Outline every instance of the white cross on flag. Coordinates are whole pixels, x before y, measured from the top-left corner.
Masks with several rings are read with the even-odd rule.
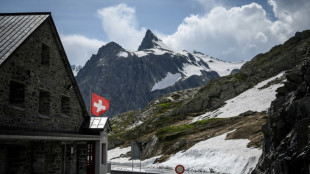
[[[95,94],[96,93],[92,93],[91,111],[92,114],[98,117],[103,114],[103,113],[109,109],[109,100],[106,99],[100,96]]]

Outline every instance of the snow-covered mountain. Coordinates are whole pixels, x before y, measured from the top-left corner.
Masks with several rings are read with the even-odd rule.
[[[124,50],[117,54],[118,57],[126,58],[129,56],[135,56],[139,58],[142,58],[154,55],[161,56],[165,56],[176,57],[180,56],[186,58],[186,60],[180,68],[179,68],[177,73],[173,74],[171,72],[167,72],[166,76],[162,79],[156,82],[152,88],[152,91],[160,89],[164,89],[170,86],[173,86],[176,82],[185,80],[192,76],[196,75],[197,76],[201,76],[203,72],[216,72],[220,76],[225,76],[237,71],[247,61],[229,62],[223,61],[204,54],[196,51],[192,53],[186,51],[182,51],[178,52],[170,49],[159,40],[153,40],[154,46],[156,48],[151,48],[139,51],[133,51],[135,52]]]
[[[225,76],[230,74],[239,70],[246,61],[228,62],[209,56],[195,50],[191,53],[185,50],[181,51],[177,51],[170,48],[166,45],[156,36],[149,30],[148,30],[143,40],[141,45],[139,47],[138,51],[129,51],[127,50],[119,52],[118,55],[120,57],[127,57],[130,55],[132,55],[143,58],[152,55],[156,55],[161,56],[166,54],[172,56],[183,56],[187,58],[189,64],[183,64],[183,66],[180,70],[182,75],[182,78],[185,79],[193,75],[201,75],[201,71],[214,71],[220,75],[218,76]]]
[[[74,76],[77,76],[78,72],[84,67],[80,65],[71,65],[72,73],[73,71]]]
[[[93,55],[76,77],[78,83],[86,104],[89,104],[89,94],[90,86],[92,86],[93,91],[103,96],[112,101],[110,109],[105,115],[112,116],[126,111],[144,107],[153,99],[164,94],[184,89],[191,88],[203,85],[212,79],[227,75],[239,69],[246,62],[238,62],[234,63],[226,62],[220,60],[203,54],[196,51],[192,53],[185,51],[175,51],[167,46],[149,30],[148,30],[137,52],[126,50],[116,43],[112,42],[100,48],[97,54]]]

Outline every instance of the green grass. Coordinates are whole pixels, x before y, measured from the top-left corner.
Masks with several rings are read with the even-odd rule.
[[[224,118],[210,118],[205,120],[197,121],[193,123],[186,125],[170,126],[159,129],[156,133],[157,136],[160,137],[164,137],[165,135],[177,133],[190,131],[196,128],[205,126],[206,125],[211,124],[215,122],[224,120]]]
[[[161,103],[157,105],[157,106],[165,108],[168,108],[172,106],[172,103]]]
[[[190,125],[186,125],[172,126],[166,127],[161,129],[156,132],[156,135],[159,136],[165,134],[169,134],[179,132],[185,131],[191,129],[193,129],[195,126],[191,124]]]
[[[123,128],[125,127],[129,127],[132,123],[135,118],[135,113],[136,115],[137,111],[130,111],[128,112],[123,115],[122,116],[121,122],[116,123],[115,122],[112,126],[113,131],[116,133],[122,132]]]
[[[218,121],[226,119],[224,118],[211,118],[209,119],[208,119],[197,121],[193,123],[192,124],[196,126],[204,125],[212,123]]]
[[[181,102],[174,103],[172,102],[167,102],[165,103],[161,103],[157,104],[158,111],[156,111],[158,112],[153,114],[157,116],[159,115],[167,112],[172,109],[181,105],[183,103]]]

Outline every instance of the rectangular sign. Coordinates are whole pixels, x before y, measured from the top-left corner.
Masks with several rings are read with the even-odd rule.
[[[142,142],[137,142],[133,141],[131,144],[131,156],[132,160],[139,160],[137,159],[141,160],[142,154]]]

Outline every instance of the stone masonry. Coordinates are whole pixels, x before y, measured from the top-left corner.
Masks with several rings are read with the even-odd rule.
[[[63,53],[59,47],[60,43],[57,42],[56,35],[52,29],[51,20],[47,20],[9,57],[7,61],[2,64],[0,68],[0,125],[8,125],[12,127],[24,128],[43,129],[70,130],[77,130],[84,119],[83,115],[83,111],[76,96],[75,85],[71,90],[70,88],[73,84],[70,76],[71,70],[66,67]],[[24,104],[21,106],[10,103],[10,84],[12,81],[24,85]],[[42,61],[42,51],[45,44],[49,47],[48,51],[50,56],[49,65],[44,64]],[[42,113],[40,113],[40,94],[48,94],[44,106],[41,107]],[[62,97],[70,100],[65,114],[62,110]]]
[[[49,15],[39,27],[35,29],[27,39],[9,55],[4,62],[0,63],[0,135],[3,137],[0,140],[0,174],[85,174],[87,169],[86,163],[87,155],[87,146],[88,140],[72,140],[62,139],[64,134],[69,134],[73,137],[77,137],[82,134],[86,136],[93,135],[81,131],[81,125],[88,116],[82,99],[77,87],[67,59],[55,27],[51,16]],[[10,139],[13,135],[18,138]]]

